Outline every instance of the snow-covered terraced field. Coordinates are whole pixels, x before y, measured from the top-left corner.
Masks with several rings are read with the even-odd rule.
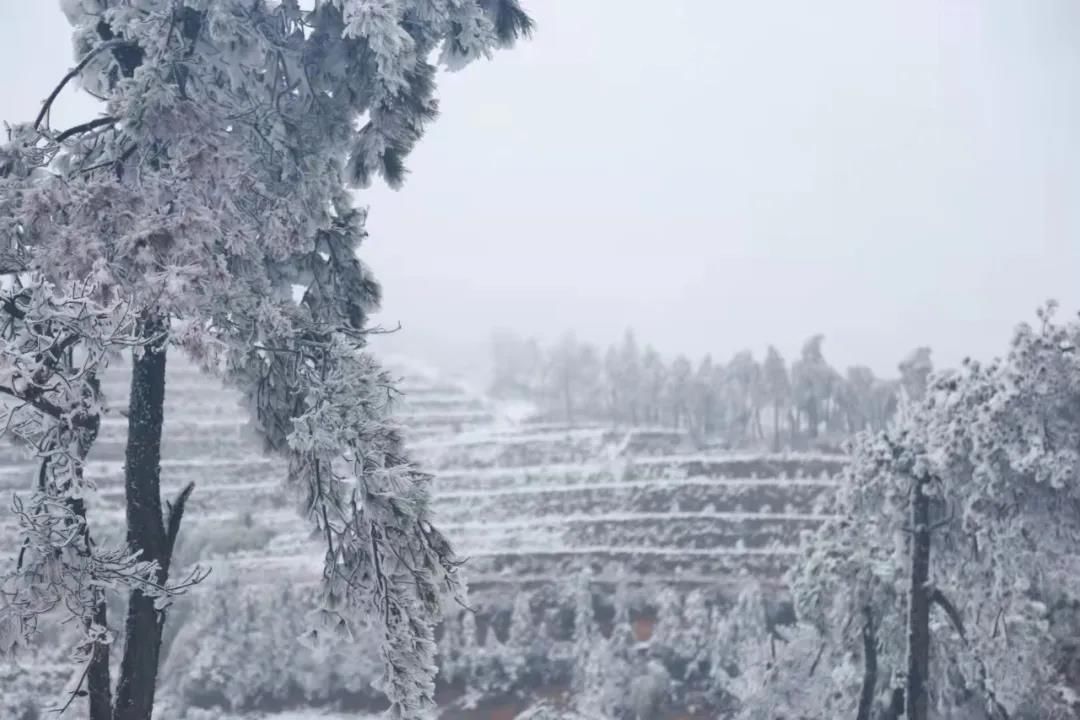
[[[434,510],[438,521],[469,562],[470,575],[488,582],[512,583],[518,578],[560,577],[586,567],[607,577],[698,577],[707,582],[749,574],[773,578],[787,566],[801,533],[813,529],[827,518],[828,501],[844,458],[819,455],[790,456],[653,454],[686,448],[685,437],[666,429],[641,429],[630,433],[601,427],[571,428],[555,425],[521,427],[499,422],[498,407],[449,383],[413,375],[403,381],[399,420],[416,431],[410,448],[420,464],[436,471]],[[163,484],[167,498],[194,480],[196,489],[188,504],[184,535],[197,536],[238,522],[245,514],[269,536],[266,544],[212,559],[221,575],[257,568],[261,580],[317,581],[322,553],[300,514],[300,499],[286,490],[282,463],[263,456],[237,395],[178,359],[170,358],[164,439]],[[105,380],[111,408],[85,474],[98,489],[89,499],[92,521],[104,536],[123,522],[123,442],[127,424],[122,412],[127,387],[115,377]],[[0,459],[0,493],[29,488],[35,465],[10,447]],[[0,538],[11,538],[15,531],[13,517],[0,513]]]

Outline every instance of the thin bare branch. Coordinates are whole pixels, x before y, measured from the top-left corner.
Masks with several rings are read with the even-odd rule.
[[[132,47],[135,43],[117,39],[104,42],[93,49],[71,70],[64,76],[46,99],[33,124],[34,129],[40,129],[48,113],[59,94],[70,81],[79,75],[86,66],[101,52],[124,46]]]

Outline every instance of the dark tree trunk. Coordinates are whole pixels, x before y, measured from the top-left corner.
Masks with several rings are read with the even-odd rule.
[[[864,672],[856,720],[870,720],[873,703],[877,682],[878,671],[877,660],[877,641],[872,612],[868,606],[864,611],[864,624],[862,633],[864,656]]]
[[[702,404],[701,410],[700,425],[703,438],[711,438],[715,433],[713,418],[714,412],[713,408],[714,402],[711,396],[707,395]]]
[[[565,376],[563,384],[563,394],[564,408],[567,425],[573,427],[574,420],[573,415],[573,401],[570,378]]]
[[[774,403],[773,408],[773,452],[779,453],[781,448],[780,431],[780,409],[778,403]]]
[[[166,350],[163,338],[167,326],[160,318],[144,317],[140,321],[141,337],[149,343],[137,351],[133,361],[125,471],[127,540],[132,550],[141,551],[141,559],[160,563],[158,582],[164,584],[167,579],[168,549],[160,493],[160,462],[165,384]],[[131,593],[125,627],[125,644],[112,720],[150,720],[152,713],[159,656],[163,615],[155,607],[153,598],[135,589]]]
[[[928,712],[929,630],[929,617],[932,591],[929,585],[929,578],[931,543],[930,512],[930,498],[927,493],[929,478],[926,474],[915,478],[912,494],[911,521],[911,568],[908,628],[907,720],[927,720]]]
[[[112,709],[109,656],[109,645],[99,643],[94,646],[87,675],[89,708],[89,720],[109,720]],[[96,602],[93,622],[100,627],[107,627],[107,609],[103,595]]]

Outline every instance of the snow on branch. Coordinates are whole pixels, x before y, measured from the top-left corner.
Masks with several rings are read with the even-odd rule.
[[[112,352],[133,344],[129,315],[124,304],[102,305],[92,286],[79,286],[65,293],[38,273],[12,279],[9,289],[0,292],[0,316],[4,319],[0,335],[0,422],[4,441],[20,444],[40,464],[33,492],[26,499],[17,495],[11,501],[21,540],[14,568],[0,575],[0,652],[31,641],[41,618],[59,608],[81,621],[86,633],[84,649],[108,640],[104,629],[96,626],[92,619],[104,588],[137,588],[155,597],[172,598],[203,578],[201,569],[188,578],[164,587],[157,582],[156,564],[143,561],[123,547],[105,548],[93,542],[83,496],[92,489],[83,476],[84,462],[100,426],[103,400],[98,380]]]

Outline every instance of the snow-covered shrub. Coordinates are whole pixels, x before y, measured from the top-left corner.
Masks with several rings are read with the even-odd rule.
[[[371,638],[360,637],[355,642],[332,635],[321,636],[313,624],[311,609],[317,587],[297,588],[247,585],[229,579],[204,591],[175,639],[163,673],[165,684],[162,690],[180,706],[223,711],[245,711],[345,704],[376,707],[381,705],[379,693],[373,687],[380,674],[378,653],[372,650]]]

